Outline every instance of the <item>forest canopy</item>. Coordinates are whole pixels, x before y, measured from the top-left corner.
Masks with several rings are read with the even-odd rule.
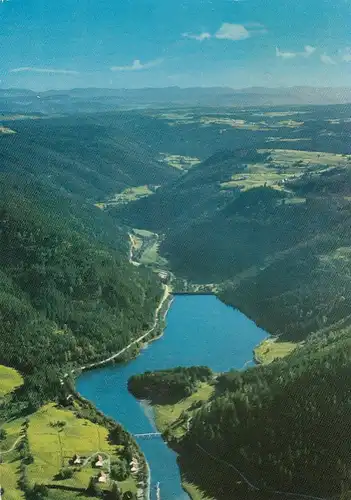
[[[200,382],[210,381],[213,377],[213,373],[210,368],[203,366],[197,367],[179,367],[167,370],[163,370],[151,372],[149,371],[139,375],[135,375],[130,378],[128,382],[128,388],[131,393],[139,399],[146,399],[155,404],[171,404],[189,396],[196,391]]]

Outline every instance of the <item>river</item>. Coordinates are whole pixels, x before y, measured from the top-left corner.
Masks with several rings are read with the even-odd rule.
[[[134,434],[152,432],[155,428],[152,416],[152,411],[136,400],[127,390],[127,382],[130,376],[150,370],[163,369],[178,366],[206,365],[218,372],[225,371],[233,368],[242,369],[245,363],[252,364],[252,350],[268,334],[239,311],[226,305],[212,295],[176,295],[167,316],[167,325],[163,336],[143,350],[137,358],[126,364],[108,366],[84,373],[77,379],[77,389],[86,398],[90,400],[102,411],[122,424],[130,432]],[[155,498],[154,485],[160,481],[161,500],[189,500],[188,496],[181,487],[180,476],[175,454],[160,437],[148,440],[138,439],[139,444],[151,468],[152,500]]]

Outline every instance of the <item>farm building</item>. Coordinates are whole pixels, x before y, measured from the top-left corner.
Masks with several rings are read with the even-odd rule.
[[[103,467],[104,463],[103,457],[100,455],[98,455],[97,460],[95,463],[95,467]]]
[[[75,456],[74,454],[72,461],[74,465],[78,465],[82,463],[82,460],[80,456],[76,454]]]
[[[102,471],[101,471],[98,478],[98,482],[101,483],[106,483],[107,481],[107,474]]]

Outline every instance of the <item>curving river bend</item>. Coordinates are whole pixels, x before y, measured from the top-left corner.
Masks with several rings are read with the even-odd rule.
[[[90,400],[102,411],[122,424],[130,432],[134,434],[152,432],[155,428],[151,411],[135,399],[127,390],[127,382],[130,376],[150,370],[170,368],[180,366],[206,365],[218,372],[226,371],[232,368],[241,369],[247,362],[252,365],[252,352],[254,347],[269,335],[240,312],[224,304],[213,295],[176,295],[167,316],[167,325],[163,337],[152,343],[135,359],[126,364],[110,366],[83,373],[77,381],[77,389],[86,398]],[[151,470],[151,499],[155,498],[154,485],[160,481],[161,500],[189,500],[188,495],[182,490],[176,455],[164,442],[160,437],[149,440],[138,439],[139,444],[146,457]]]

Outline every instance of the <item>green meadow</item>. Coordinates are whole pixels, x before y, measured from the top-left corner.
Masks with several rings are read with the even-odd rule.
[[[182,413],[190,410],[188,414],[190,417],[191,411],[190,407],[196,403],[206,401],[211,397],[214,392],[214,386],[207,383],[201,383],[197,391],[187,398],[185,398],[173,405],[155,405],[154,408],[156,426],[162,433],[166,431],[170,432],[170,435],[176,437],[180,437],[187,431],[187,421],[182,418]]]
[[[282,358],[290,354],[297,348],[298,344],[293,342],[280,342],[275,338],[270,338],[265,340],[257,346],[254,350],[254,355],[257,362],[261,364],[268,364],[272,362],[276,359]]]
[[[44,484],[60,484],[69,487],[87,488],[90,478],[98,475],[98,469],[94,468],[95,456],[99,451],[106,458],[104,470],[108,473],[108,464],[117,462],[123,447],[110,444],[108,438],[108,432],[106,428],[83,418],[78,418],[72,411],[61,409],[50,403],[39,409],[30,419],[28,430],[28,438],[30,450],[34,458],[34,462],[28,466],[28,477],[31,484],[39,483]],[[123,491],[131,490],[136,492],[136,485],[132,477],[118,484]],[[73,477],[66,479],[57,479],[60,469],[70,467],[73,472]],[[74,455],[79,455],[84,460],[90,458],[86,465],[71,466],[70,462]]]
[[[11,368],[4,366],[0,365],[0,398],[12,392],[17,388],[23,384],[23,379],[21,375],[15,370]]]

